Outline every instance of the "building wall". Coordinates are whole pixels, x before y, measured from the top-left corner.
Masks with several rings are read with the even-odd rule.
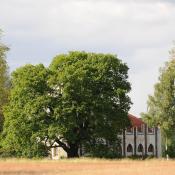
[[[57,148],[58,144],[54,144],[54,146],[55,147],[51,148],[51,158],[55,160],[60,159],[66,157],[67,157],[67,153],[62,149],[64,148],[58,147]]]
[[[145,137],[144,132],[142,133],[138,133],[137,131],[136,135],[136,139],[137,137],[136,142],[136,147],[137,151],[136,149],[136,155],[140,155],[141,156],[145,154],[145,139],[144,135]],[[139,152],[138,149],[139,145],[142,145],[143,149],[143,152]]]
[[[126,143],[125,149],[126,157],[134,155],[134,132],[132,133],[128,133],[126,130],[125,132],[125,145]],[[132,152],[128,152],[127,149],[129,145],[131,145],[133,150]]]
[[[135,144],[134,141],[134,132],[132,133],[125,132],[125,150],[126,156],[130,156],[135,154],[133,153],[136,152],[136,155],[144,155],[161,157],[162,156],[161,152],[161,133],[159,128],[157,128],[157,156],[156,153],[156,138],[155,127],[153,133],[148,133],[148,129],[146,125],[144,125],[142,133],[139,133],[136,127],[136,142]],[[127,148],[129,144],[132,145],[133,151],[132,153],[127,151]],[[143,152],[139,152],[138,149],[138,148],[140,144],[141,144],[143,148]],[[152,147],[149,145],[152,145],[154,149],[153,152],[150,152],[149,146]],[[147,130],[146,136],[146,140],[145,139],[145,131],[144,133],[145,128],[146,126],[146,132]],[[122,150],[122,154],[124,157],[124,150]],[[136,143],[136,150],[134,148]],[[123,140],[122,138],[122,142],[123,144]],[[146,142],[145,144],[145,140]],[[123,149],[123,146],[122,147]]]

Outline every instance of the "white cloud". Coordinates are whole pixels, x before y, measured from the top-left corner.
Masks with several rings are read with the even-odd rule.
[[[8,55],[8,61],[12,69],[17,67],[26,63],[37,63],[42,62],[48,65],[54,55],[71,50],[82,50],[100,52],[108,52],[116,54],[128,64],[130,68],[130,79],[133,86],[133,90],[131,94],[132,100],[135,104],[131,111],[138,114],[146,109],[146,102],[148,93],[152,93],[153,85],[156,81],[158,74],[158,69],[168,57],[168,50],[175,37],[175,23],[174,19],[175,15],[175,1],[171,0],[83,0],[24,0],[1,0],[1,4],[0,9],[1,13],[0,18],[0,26],[5,32],[4,41],[12,48]]]

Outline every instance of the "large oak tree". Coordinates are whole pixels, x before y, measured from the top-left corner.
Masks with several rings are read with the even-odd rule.
[[[66,145],[63,147],[70,157],[78,156],[78,147],[84,142],[97,140],[98,138],[102,138],[106,140],[117,140],[119,132],[128,124],[128,119],[127,117],[130,106],[130,99],[127,94],[130,90],[130,85],[127,79],[128,77],[127,73],[128,67],[120,60],[116,56],[108,54],[100,54],[80,52],[71,52],[67,55],[60,55],[56,56],[50,66],[50,68],[54,75],[51,82],[53,87],[55,87],[55,92],[60,98],[59,103],[54,110],[54,116],[57,120],[55,127],[56,133],[59,133],[60,138],[64,138]],[[57,137],[56,141],[60,144],[60,140]]]
[[[4,148],[10,148],[15,152],[25,156],[28,152],[32,150],[32,146],[37,139],[37,143],[41,148],[44,143],[48,150],[56,143],[67,152],[68,157],[78,157],[78,150],[82,144],[100,139],[108,141],[118,141],[118,135],[129,123],[127,115],[131,102],[127,94],[130,90],[130,84],[128,81],[128,67],[114,55],[108,54],[100,54],[80,52],[69,52],[71,53],[56,56],[47,70],[41,65],[36,66],[28,65],[16,70],[12,75],[12,88],[10,100],[10,104],[6,107],[5,114],[4,137],[5,135]],[[30,153],[32,156],[35,152]],[[25,145],[29,146],[26,149]],[[26,152],[24,154],[23,148]]]

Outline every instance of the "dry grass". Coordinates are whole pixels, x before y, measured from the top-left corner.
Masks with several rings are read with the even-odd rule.
[[[167,161],[162,159],[163,160],[156,160],[136,161],[124,159],[122,160],[114,160],[92,159],[82,159],[60,160],[56,161],[50,160],[40,160],[10,159],[0,159],[0,175],[57,175],[175,175],[175,161],[171,160]]]

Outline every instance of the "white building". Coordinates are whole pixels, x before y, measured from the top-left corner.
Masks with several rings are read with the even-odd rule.
[[[121,144],[122,150],[122,156],[125,157],[134,155],[149,156],[161,157],[162,150],[161,147],[161,137],[160,128],[156,127],[152,128],[149,128],[146,123],[143,122],[141,118],[138,118],[130,114],[128,116],[131,122],[132,126],[131,128],[127,128],[124,132],[123,130],[123,135],[120,136],[122,141],[122,146]]]
[[[128,128],[127,129],[123,131],[122,135],[120,135],[121,141],[121,153],[123,157],[134,156],[148,156],[161,157],[162,150],[161,149],[161,135],[159,127],[149,128],[146,123],[143,122],[141,118],[136,117],[130,114],[128,115],[130,122],[131,120],[132,127]],[[67,155],[65,151],[61,148],[60,147],[56,147],[51,149],[52,159],[58,159],[62,157],[66,157]]]

